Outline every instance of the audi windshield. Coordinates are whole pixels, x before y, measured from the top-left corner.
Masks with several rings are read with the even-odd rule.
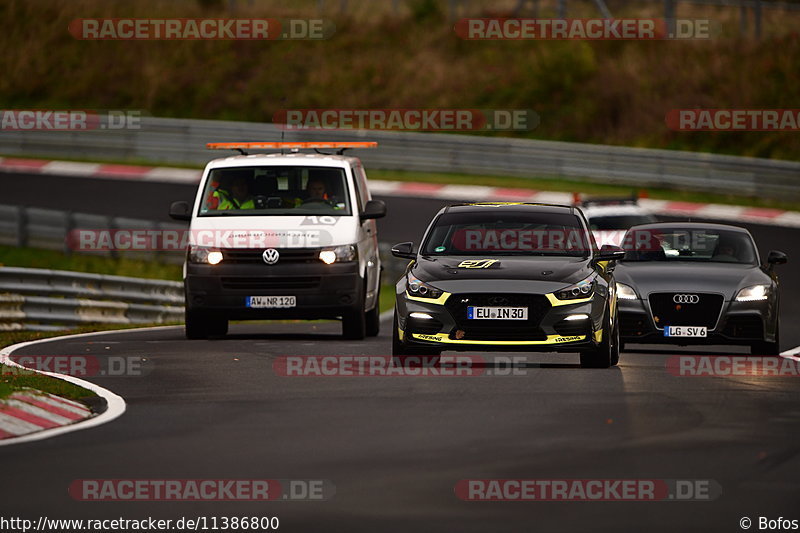
[[[758,264],[757,252],[751,237],[747,233],[727,230],[696,229],[660,227],[658,228],[633,228],[626,235],[622,244],[626,252],[624,261],[678,261]]]
[[[280,215],[284,216],[305,215],[351,215],[351,208],[347,181],[344,168],[301,166],[256,166],[252,167],[218,168],[211,171],[206,183],[198,216],[259,216]]]
[[[556,214],[506,211],[502,213],[446,213],[438,216],[422,249],[425,256],[450,255],[460,256],[527,255],[541,255],[587,257],[593,248],[591,238],[578,217],[572,214]]]

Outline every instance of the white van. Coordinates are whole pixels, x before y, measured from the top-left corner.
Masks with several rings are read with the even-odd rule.
[[[342,155],[345,149],[374,147],[378,143],[211,143],[208,148],[239,150],[243,155],[213,160],[205,168],[193,206],[185,202],[173,202],[170,208],[171,218],[190,221],[189,247],[184,268],[186,337],[192,339],[226,335],[229,320],[341,318],[344,338],[355,339],[378,335],[379,329],[380,262],[375,219],[385,216],[386,208],[383,202],[371,199],[365,171],[359,159]],[[245,149],[277,149],[279,153],[247,155]],[[318,153],[324,149],[339,149],[335,154]],[[316,153],[303,153],[302,149],[314,149]]]

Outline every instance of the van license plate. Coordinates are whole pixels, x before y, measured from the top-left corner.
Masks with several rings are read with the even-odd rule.
[[[251,296],[246,298],[246,306],[250,308],[291,308],[296,307],[296,296]]]

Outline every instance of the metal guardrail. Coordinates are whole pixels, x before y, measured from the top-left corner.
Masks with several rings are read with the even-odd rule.
[[[147,230],[176,230],[188,228],[188,224],[172,223],[165,223],[149,220],[107,216],[33,207],[0,204],[0,245],[5,245],[62,251],[69,253],[75,252],[70,249],[68,235],[73,229],[94,230],[113,230],[124,229]],[[179,264],[183,262],[184,253],[171,251],[127,251],[124,256],[131,259],[148,260],[155,260],[166,263]],[[94,255],[117,256],[118,252],[105,250],[89,252]]]
[[[62,330],[82,324],[134,324],[183,321],[183,284],[179,282],[82,273],[56,270],[0,267],[0,330]]]
[[[357,153],[368,168],[529,177],[577,178],[598,182],[644,187],[680,188],[711,192],[765,196],[786,199],[800,199],[800,162],[677,151],[510,138],[432,133],[342,130],[338,131],[285,131],[285,140],[376,140],[381,144],[377,150],[367,150]],[[145,160],[167,164],[202,164],[220,154],[209,153],[204,147],[207,142],[220,141],[281,140],[281,130],[273,124],[240,122],[143,117],[139,130],[67,132],[52,131],[36,132],[28,131],[4,132],[0,137],[0,153],[96,159]]]

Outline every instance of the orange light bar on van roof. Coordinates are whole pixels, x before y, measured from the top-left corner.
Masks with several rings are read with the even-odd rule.
[[[234,150],[257,149],[335,149],[358,148],[373,148],[377,147],[378,142],[224,142],[220,143],[209,143],[206,145],[207,149],[227,149]]]

